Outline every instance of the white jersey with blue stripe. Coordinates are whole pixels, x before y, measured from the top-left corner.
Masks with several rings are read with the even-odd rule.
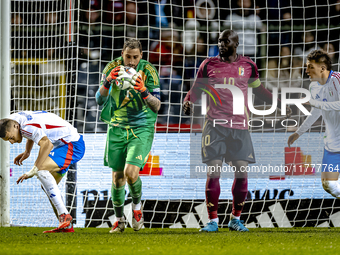
[[[44,111],[24,111],[16,113],[10,115],[9,118],[17,121],[20,125],[20,129],[22,136],[26,138],[34,141],[37,145],[41,139],[45,136],[49,139],[55,148],[68,143],[79,140],[80,136],[75,128],[69,123],[55,114]]]
[[[326,128],[324,139],[325,149],[331,152],[340,152],[340,85],[340,73],[331,71],[327,81],[323,86],[317,82],[312,82],[309,89],[311,94],[311,98],[310,103],[313,107],[311,113],[302,124],[298,130],[296,131],[300,136],[310,128],[318,118],[322,115]]]

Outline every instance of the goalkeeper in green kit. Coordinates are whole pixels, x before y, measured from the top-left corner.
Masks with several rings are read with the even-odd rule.
[[[154,137],[154,125],[157,117],[157,113],[161,106],[160,97],[160,93],[159,76],[154,66],[148,62],[142,59],[142,47],[140,41],[136,39],[129,39],[125,41],[122,52],[122,56],[115,59],[107,64],[103,72],[100,87],[96,94],[96,100],[99,105],[104,104],[100,119],[108,124],[107,138],[104,159],[104,165],[112,168],[112,198],[115,215],[117,219],[109,233],[120,233],[124,231],[125,225],[124,211],[125,193],[125,184],[128,183],[128,187],[133,200],[132,207],[133,212],[132,227],[137,232],[143,225],[143,217],[141,205],[142,187],[142,183],[139,174],[140,169],[144,166],[147,161]],[[133,76],[131,83],[133,88],[122,90],[115,84],[115,80],[120,76],[125,68],[122,66],[133,68],[140,74]]]

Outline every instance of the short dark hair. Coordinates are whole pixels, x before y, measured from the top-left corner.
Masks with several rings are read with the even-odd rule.
[[[11,123],[15,122],[11,119],[4,118],[6,119],[1,119],[0,122],[0,138],[4,138],[5,137],[7,132],[10,128],[11,127]]]
[[[332,62],[327,52],[326,52],[322,50],[315,50],[311,52],[307,55],[307,60],[310,61],[314,61],[319,64],[325,64],[328,71],[332,70],[331,69]]]
[[[123,52],[126,48],[135,49],[139,49],[141,53],[142,51],[142,47],[141,43],[138,39],[132,38],[128,38],[125,42],[123,48]]]

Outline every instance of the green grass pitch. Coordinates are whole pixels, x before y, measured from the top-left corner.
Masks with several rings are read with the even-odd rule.
[[[47,254],[51,255],[74,254],[94,254],[98,255],[105,254],[136,254],[140,255],[151,254],[207,254],[211,255],[224,254],[252,254],[295,254],[340,254],[340,228],[311,228],[275,229],[251,229],[249,233],[230,232],[226,229],[220,229],[218,233],[200,233],[195,229],[144,229],[138,232],[127,228],[123,234],[108,234],[109,229],[81,228],[75,229],[75,233],[65,233],[45,234],[41,233],[49,228],[13,227],[9,228],[0,228],[0,254]]]

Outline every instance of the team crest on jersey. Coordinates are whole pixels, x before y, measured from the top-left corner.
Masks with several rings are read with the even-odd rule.
[[[333,90],[329,90],[330,97],[331,96],[333,96]]]
[[[239,75],[239,76],[243,76],[244,74],[244,68],[243,67],[239,67],[239,73],[238,71]]]

